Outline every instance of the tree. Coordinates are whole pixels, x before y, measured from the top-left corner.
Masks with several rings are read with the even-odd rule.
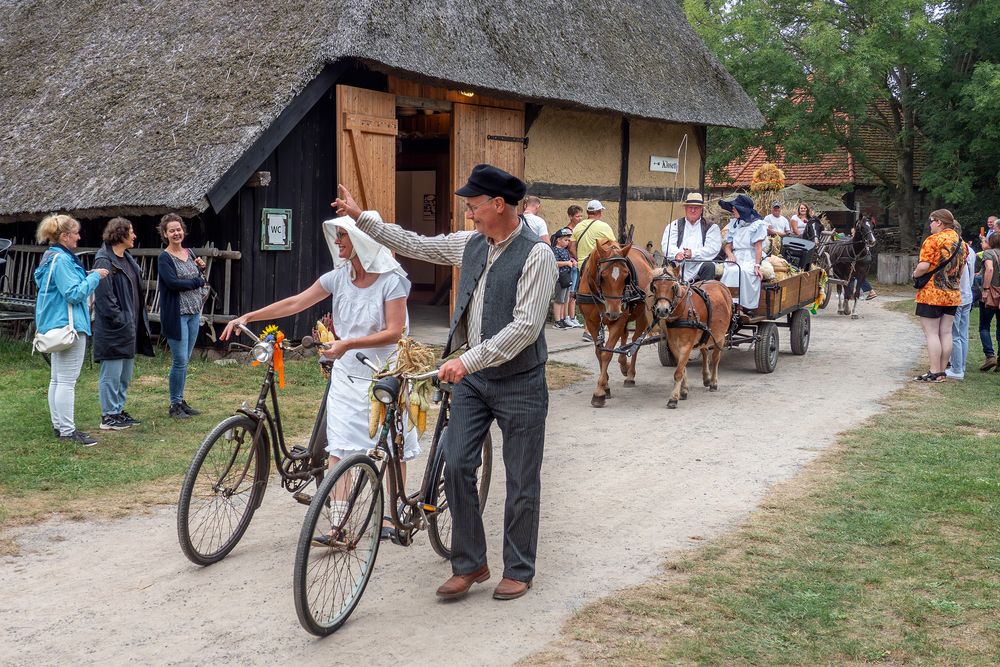
[[[930,140],[928,147],[932,158],[925,169],[921,183],[932,195],[954,209],[960,220],[977,225],[988,215],[1000,212],[1000,3],[977,0],[954,0],[942,20],[946,35],[943,51],[943,64],[931,81],[921,109],[924,130]]]
[[[767,121],[763,131],[714,130],[709,135],[711,150],[709,165],[714,177],[723,178],[722,168],[754,146],[762,146],[773,160],[780,145],[788,162],[807,161],[840,146],[850,151],[857,164],[877,177],[892,196],[904,247],[916,245],[922,220],[916,221],[914,195],[914,155],[920,124],[919,110],[925,83],[939,69],[944,35],[938,11],[919,0],[685,0],[686,13],[698,33],[758,104]],[[888,163],[866,153],[861,130],[876,127],[889,139],[893,159]]]

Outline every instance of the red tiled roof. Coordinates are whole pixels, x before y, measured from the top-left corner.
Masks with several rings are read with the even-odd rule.
[[[799,183],[811,186],[834,186],[847,183],[876,186],[882,185],[882,181],[873,173],[857,163],[853,155],[843,148],[838,148],[819,157],[816,162],[789,164],[784,160],[783,151],[780,146],[775,164],[784,171],[787,185]],[[862,142],[866,159],[878,170],[892,177],[896,170],[896,159],[891,138],[878,124],[864,124],[858,132]],[[767,160],[764,150],[758,147],[749,151],[744,159],[731,162],[725,169],[730,181],[717,183],[707,176],[706,187],[723,187],[748,188],[753,172]],[[926,161],[926,156],[922,148],[922,143],[918,137],[914,168],[914,182],[918,182]],[[888,115],[890,111],[888,101],[877,102],[878,111]]]
[[[783,159],[783,152],[779,147],[779,157],[775,162],[785,173],[786,185],[800,183],[812,186],[817,185],[833,186],[853,182],[853,160],[845,149],[840,149],[822,156],[818,162],[789,164]],[[723,186],[727,187],[748,188],[754,171],[768,161],[763,148],[752,149],[745,161],[732,161],[726,168],[730,183],[715,183],[710,177],[706,177],[707,187]]]

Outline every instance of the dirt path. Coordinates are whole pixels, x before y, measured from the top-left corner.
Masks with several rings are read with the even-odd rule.
[[[174,507],[161,508],[150,515],[97,523],[54,521],[20,530],[21,555],[0,560],[0,664],[107,663],[204,664],[208,663],[267,664],[305,660],[329,663],[508,664],[543,647],[581,604],[645,580],[669,554],[694,546],[739,522],[774,482],[790,477],[840,432],[877,410],[879,400],[905,381],[921,349],[922,337],[905,316],[882,309],[883,299],[865,305],[859,322],[824,312],[813,320],[812,348],[804,358],[790,355],[784,329],[778,371],[766,377],[755,372],[751,352],[733,352],[724,358],[718,395],[697,387],[678,410],[665,410],[668,380],[651,347],[642,350],[637,388],[625,390],[615,377],[614,396],[602,411],[589,408],[590,379],[553,394],[548,430],[538,573],[534,589],[520,601],[499,603],[489,597],[501,569],[502,470],[495,469],[491,498],[486,510],[493,579],[459,603],[437,603],[433,591],[450,573],[448,564],[434,556],[423,534],[409,550],[385,544],[364,599],[346,626],[329,639],[317,641],[298,627],[290,589],[294,547],[304,510],[274,484],[238,549],[220,564],[204,569],[189,564],[176,545]],[[571,350],[554,356],[593,366],[592,350]],[[551,331],[552,344],[578,339],[579,333]]]

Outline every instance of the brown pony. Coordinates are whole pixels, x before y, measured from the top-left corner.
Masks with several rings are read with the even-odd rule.
[[[701,351],[703,383],[711,392],[718,391],[718,370],[726,338],[732,319],[733,310],[732,297],[728,288],[720,282],[715,280],[689,284],[680,279],[680,269],[668,263],[662,275],[654,278],[650,287],[653,294],[653,313],[659,320],[659,326],[677,363],[674,375],[674,385],[667,407],[672,409],[677,407],[678,399],[685,400],[688,395],[686,368],[691,353],[696,347]],[[708,354],[710,350],[712,355],[710,372]]]
[[[654,261],[645,252],[629,243],[623,247],[611,240],[601,239],[588,257],[581,271],[577,300],[579,310],[584,315],[587,329],[594,341],[596,355],[600,364],[600,373],[591,404],[595,407],[604,407],[606,398],[610,396],[608,369],[613,354],[611,350],[625,344],[628,336],[628,323],[636,322],[633,343],[648,328],[650,317],[646,301],[649,285],[654,273]],[[635,386],[636,353],[632,353],[630,360],[625,354],[619,354],[620,370],[625,377],[624,386]],[[607,327],[608,335],[603,341],[599,336],[603,325]]]

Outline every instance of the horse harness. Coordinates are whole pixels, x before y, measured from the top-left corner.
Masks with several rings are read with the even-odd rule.
[[[605,304],[607,300],[621,300],[623,310],[631,308],[638,303],[645,303],[646,294],[639,286],[636,278],[637,274],[635,267],[631,260],[625,256],[615,256],[606,258],[598,261],[596,287],[597,285],[597,294],[583,293],[577,292],[576,298],[577,303],[588,304]],[[628,278],[622,294],[618,295],[605,295],[602,290],[600,278],[600,270],[603,265],[618,262],[623,263],[628,273]],[[580,269],[580,274],[583,275],[586,266],[590,259],[588,255]]]
[[[687,283],[689,290],[685,298],[687,309],[686,318],[674,321],[664,320],[663,325],[666,329],[675,328],[690,328],[699,330],[703,333],[695,347],[702,347],[711,339],[718,345],[708,325],[701,321],[691,302],[691,292],[696,293],[705,302],[707,313],[707,319],[711,323],[713,312],[711,301],[708,295],[701,286],[696,283]],[[660,280],[673,280],[681,284],[686,284],[671,276],[664,275],[654,278],[654,282]]]

